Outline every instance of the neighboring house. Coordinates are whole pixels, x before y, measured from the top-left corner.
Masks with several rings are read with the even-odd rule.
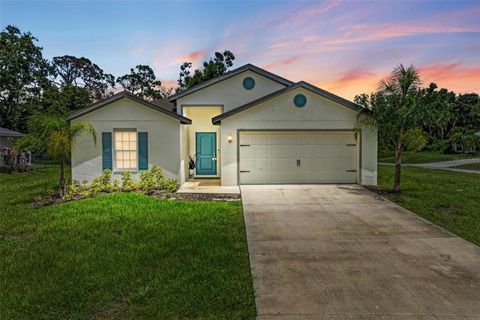
[[[286,183],[352,183],[377,185],[377,132],[363,130],[358,137],[354,137],[354,128],[359,107],[347,100],[302,81],[295,83],[252,65],[248,64],[219,77],[175,94],[168,98],[175,107],[167,107],[141,100],[125,92],[120,93],[70,115],[71,121],[87,121],[94,126],[98,134],[97,144],[89,137],[78,138],[72,156],[72,175],[74,180],[89,180],[100,175],[103,168],[113,169],[114,175],[126,169],[136,173],[155,165],[162,167],[166,176],[177,179],[182,184],[188,177],[188,156],[196,157],[195,177],[219,177],[223,185]]]
[[[22,136],[23,136],[23,134],[15,131],[0,127],[0,151],[4,149],[5,148],[12,148],[13,146],[14,140]]]

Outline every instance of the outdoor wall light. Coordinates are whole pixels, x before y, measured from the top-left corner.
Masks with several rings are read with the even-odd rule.
[[[227,140],[230,144],[233,140],[233,138],[230,132],[227,137]]]

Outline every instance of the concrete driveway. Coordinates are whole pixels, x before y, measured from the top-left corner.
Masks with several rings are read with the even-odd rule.
[[[480,248],[428,222],[358,186],[308,185],[288,185],[284,186],[241,186],[249,250],[259,319],[423,319],[480,319]]]

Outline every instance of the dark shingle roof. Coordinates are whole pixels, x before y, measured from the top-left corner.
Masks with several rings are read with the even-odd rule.
[[[175,108],[176,110],[176,106],[172,103],[165,99],[157,99],[159,100],[154,100],[149,102],[151,103],[158,106],[170,111],[174,111]]]
[[[303,81],[301,81],[284,88],[283,88],[272,93],[250,102],[212,118],[212,124],[220,124],[222,120],[264,102],[279,96],[294,89],[299,88],[303,88],[340,104],[356,111],[360,111],[360,106],[348,100]]]
[[[18,137],[23,136],[23,134],[9,129],[3,128],[0,127],[0,136],[11,137]]]
[[[220,76],[205,82],[179,92],[173,95],[168,98],[169,101],[174,101],[182,97],[202,89],[229,78],[248,70],[252,71],[272,80],[287,86],[293,84],[293,82],[284,78],[274,74],[268,71],[251,64],[247,64],[240,67],[230,71]]]
[[[191,124],[191,120],[168,109],[157,105],[153,103],[139,98],[131,94],[126,91],[123,91],[112,96],[99,101],[86,108],[79,110],[73,112],[69,114],[68,119],[71,120],[88,113],[98,109],[104,106],[114,102],[122,98],[127,98],[148,107],[165,114],[178,120],[183,124]]]

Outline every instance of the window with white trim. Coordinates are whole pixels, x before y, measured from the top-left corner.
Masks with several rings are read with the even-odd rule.
[[[114,130],[114,139],[115,143],[114,146],[115,168],[119,170],[137,170],[137,132],[134,130]]]

